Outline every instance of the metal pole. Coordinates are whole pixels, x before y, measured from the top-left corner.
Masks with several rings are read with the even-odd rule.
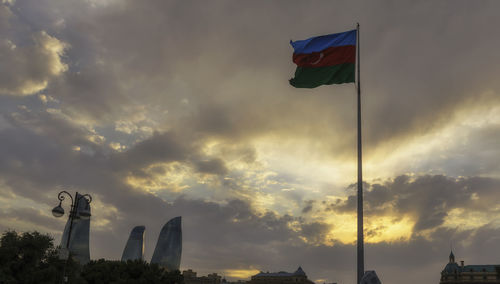
[[[70,222],[70,226],[68,231],[67,242],[66,247],[68,251],[68,257],[65,261],[64,267],[63,270],[63,277],[61,283],[69,282],[68,281],[68,279],[66,275],[66,269],[68,261],[70,256],[70,252],[69,247],[71,235],[73,224],[74,218],[76,217],[77,209],[79,202],[80,198],[78,193],[77,191],[74,198],[72,198],[72,202],[69,216]]]
[[[76,215],[77,208],[79,199],[78,196],[78,192],[76,192],[76,194],[71,206],[69,217],[70,219],[70,226],[68,232],[67,242],[66,247],[68,250],[69,252],[69,247],[71,234],[72,230],[73,222],[74,218]]]
[[[361,120],[361,100],[360,77],[360,27],[358,22],[357,25],[357,96],[357,131],[358,137],[357,141],[358,149],[358,176],[357,183],[358,189],[357,193],[358,197],[357,210],[358,219],[357,228],[357,284],[359,284],[364,274],[364,246],[363,213],[363,190],[362,167],[362,143]]]

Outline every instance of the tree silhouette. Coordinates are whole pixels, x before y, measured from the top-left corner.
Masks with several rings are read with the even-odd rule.
[[[48,235],[44,235],[37,232],[27,232],[20,234],[14,231],[8,231],[3,233],[0,239],[0,283],[56,283],[61,280],[64,264],[64,260],[58,259],[58,252],[53,243],[53,238]],[[78,264],[70,259],[67,264],[66,271],[69,278],[75,280],[71,283],[80,283],[78,273],[79,269]]]
[[[144,261],[139,260],[123,262],[119,261],[112,261],[101,259],[96,261],[92,261],[83,267],[81,275],[89,284],[114,283],[114,284],[131,283],[144,284],[148,283],[157,284],[163,283],[174,284],[184,284],[182,276],[178,270],[169,272],[155,264],[149,264]]]
[[[0,284],[12,284],[16,283],[31,284],[46,284],[61,283],[64,268],[69,283],[74,284],[155,284],[184,284],[183,278],[178,270],[170,272],[156,264],[149,264],[141,260],[123,262],[100,259],[81,266],[70,257],[65,265],[66,260],[59,259],[58,249],[53,245],[53,237],[35,232],[27,232],[20,234],[14,231],[8,231],[3,233],[0,239]]]

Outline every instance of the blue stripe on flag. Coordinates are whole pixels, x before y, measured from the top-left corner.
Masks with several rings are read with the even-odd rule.
[[[323,50],[330,47],[350,45],[356,45],[356,30],[352,30],[345,32],[339,33],[314,37],[304,40],[290,41],[290,43],[294,49],[294,54],[305,54],[322,51]]]

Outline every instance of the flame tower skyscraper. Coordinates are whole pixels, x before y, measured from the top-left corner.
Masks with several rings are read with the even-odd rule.
[[[182,241],[181,216],[170,219],[163,227],[160,233],[157,244],[152,257],[151,263],[156,263],[165,268],[169,271],[179,270],[180,266],[181,257],[182,251]]]
[[[145,226],[137,226],[132,229],[129,237],[123,252],[122,256],[121,261],[134,260],[142,260],[144,252],[144,238]]]

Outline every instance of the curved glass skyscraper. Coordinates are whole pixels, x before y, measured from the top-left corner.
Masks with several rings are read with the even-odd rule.
[[[121,261],[134,260],[142,260],[144,251],[144,238],[145,226],[137,226],[132,229],[129,237],[123,252],[122,256]]]
[[[165,268],[169,271],[179,270],[180,266],[181,257],[182,249],[182,239],[181,218],[180,216],[172,219],[165,224],[161,230],[155,250],[150,263],[156,263]]]
[[[89,240],[90,219],[84,220],[78,218],[74,218],[73,224],[71,232],[71,236],[69,244],[69,251],[74,259],[80,262],[80,264],[85,264],[90,261]],[[79,211],[84,209],[88,206],[90,212],[90,206],[85,198],[80,198],[81,194],[77,194],[75,198],[80,199],[77,205],[77,215]],[[65,248],[67,243],[69,227],[70,227],[70,221],[68,218],[63,234],[61,241],[61,247]]]

